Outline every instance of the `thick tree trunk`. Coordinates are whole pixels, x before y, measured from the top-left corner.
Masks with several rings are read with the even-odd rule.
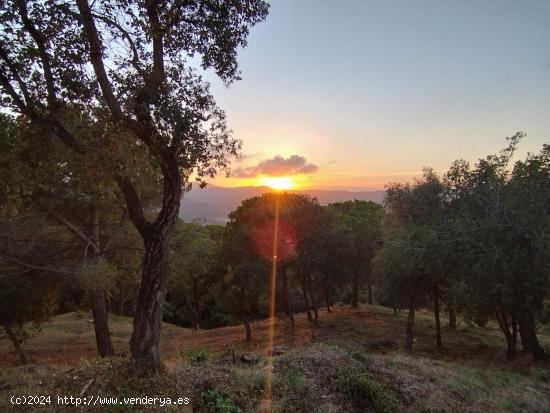
[[[114,350],[108,324],[108,316],[105,298],[104,290],[100,289],[95,289],[91,291],[92,299],[92,311],[94,322],[94,327],[97,347],[100,357],[106,357],[114,355]]]
[[[407,320],[406,333],[406,342],[405,349],[410,352],[412,351],[414,339],[414,322],[416,306],[415,297],[410,299],[409,311]]]
[[[131,356],[129,369],[131,374],[142,376],[147,376],[159,373],[161,366],[159,344],[163,307],[167,281],[168,259],[168,241],[166,232],[149,236],[145,241],[145,252],[142,277],[134,321],[134,328],[130,342]]]
[[[123,181],[121,188],[125,194],[130,218],[142,236],[144,243],[144,250],[143,269],[133,326],[134,327],[130,343],[131,356],[129,367],[129,374],[140,376],[148,376],[158,374],[161,369],[161,364],[159,344],[164,301],[166,293],[168,269],[169,237],[174,228],[178,218],[182,193],[182,183],[179,169],[175,161],[171,164],[161,164],[164,180],[162,207],[154,223],[150,223],[143,217],[141,205],[132,190],[125,187]]]
[[[541,360],[547,357],[543,348],[540,344],[537,337],[536,333],[536,329],[535,322],[533,314],[529,311],[526,311],[521,314],[520,325],[523,325],[520,328],[520,333],[523,328],[524,338],[522,334],[522,341],[525,339],[527,346],[529,350],[532,354],[534,360]]]
[[[513,319],[512,324],[512,331],[510,331],[510,325],[508,321],[507,315],[503,312],[496,310],[496,317],[500,327],[505,337],[507,345],[506,356],[509,360],[515,358],[516,354],[516,345],[517,339],[516,330],[514,326],[515,323]]]
[[[94,323],[94,327],[98,352],[101,357],[106,357],[114,355],[114,350],[111,338],[108,321],[108,313],[106,299],[106,292],[102,289],[94,289],[91,291],[92,311]],[[97,207],[91,202],[89,211],[90,221],[90,239],[96,247],[92,252],[90,261],[93,263],[98,261],[100,252],[99,225]]]
[[[4,326],[4,328],[9,339],[12,343],[19,357],[22,364],[27,364],[28,360],[21,346],[22,342],[21,341],[13,331],[10,326]]]
[[[440,319],[439,296],[439,288],[437,284],[434,288],[433,294],[434,302],[434,313],[436,332],[436,345],[438,349],[442,349],[441,327]]]

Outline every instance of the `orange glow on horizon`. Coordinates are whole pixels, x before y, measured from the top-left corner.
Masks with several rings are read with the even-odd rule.
[[[291,176],[272,177],[270,176],[263,176],[258,178],[258,182],[262,185],[268,186],[273,189],[278,190],[287,190],[294,189],[297,185],[296,180]]]

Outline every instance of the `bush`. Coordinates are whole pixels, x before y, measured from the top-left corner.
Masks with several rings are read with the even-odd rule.
[[[201,392],[201,398],[203,403],[210,413],[241,413],[242,411],[230,398],[226,398],[222,395],[216,390],[205,390]]]
[[[209,355],[208,350],[204,349],[201,349],[197,350],[191,350],[187,352],[187,355],[191,362],[195,364],[199,364],[204,362],[208,360]]]
[[[355,369],[346,369],[339,372],[337,382],[338,389],[350,397],[356,402],[361,403],[366,403],[372,406],[376,412],[383,413],[388,413],[396,411],[398,406],[398,401],[393,391],[370,375],[362,373]]]

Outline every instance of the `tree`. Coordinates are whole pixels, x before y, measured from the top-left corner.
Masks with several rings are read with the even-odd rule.
[[[7,158],[0,166],[1,173],[11,185],[3,189],[0,203],[3,207],[4,215],[22,216],[29,212],[42,214],[69,233],[82,244],[84,255],[84,267],[89,262],[93,265],[105,251],[101,248],[98,209],[102,201],[114,201],[111,190],[102,171],[94,171],[88,162],[81,162],[61,147],[56,148],[56,142],[49,141],[42,131],[23,119],[14,120],[4,116],[3,123],[9,122],[3,141],[10,151],[2,156]],[[89,282],[95,331],[98,351],[102,357],[109,356],[114,353],[109,330],[106,303],[107,291],[98,288],[100,282]],[[77,221],[84,219],[85,225],[78,225]],[[96,278],[92,272],[88,271],[90,278]],[[1,251],[5,256],[7,252],[5,246]],[[20,251],[16,254],[22,259]],[[76,221],[71,217],[79,217]],[[28,234],[31,239],[34,234]]]
[[[524,133],[518,133],[509,139],[509,145],[498,154],[479,160],[472,170],[464,160],[455,162],[446,176],[453,222],[455,244],[462,253],[461,258],[462,264],[459,268],[460,286],[457,291],[459,303],[467,317],[484,319],[495,318],[505,338],[507,346],[506,355],[510,358],[515,357],[518,332],[526,349],[532,352],[534,358],[543,358],[545,354],[537,339],[535,329],[535,317],[541,313],[544,296],[548,283],[548,220],[549,196],[548,179],[549,175],[548,146],[544,146],[540,154],[530,156],[524,161],[518,161],[511,172],[508,165]]]
[[[406,286],[407,296],[387,294],[393,302],[407,302],[409,306],[406,347],[408,351],[412,350],[414,321],[416,309],[426,295],[431,295],[433,302],[434,317],[436,329],[436,342],[438,349],[442,346],[439,302],[440,296],[440,285],[444,277],[444,271],[439,252],[442,236],[437,225],[443,210],[444,198],[443,186],[438,176],[429,168],[424,168],[423,179],[415,181],[413,185],[408,184],[394,184],[388,186],[384,202],[387,210],[386,236],[380,257],[377,257],[377,272],[386,292],[398,288],[400,278]]]
[[[12,343],[20,358],[21,364],[26,364],[28,359],[22,347],[23,343],[29,338],[32,333],[26,323],[32,323],[31,329],[36,332],[42,323],[52,316],[56,308],[57,278],[51,274],[36,269],[25,274],[15,274],[8,276],[4,275],[0,279],[0,325],[3,329],[7,337]],[[4,262],[0,258],[0,264],[10,266]]]
[[[251,341],[252,337],[251,321],[256,317],[261,316],[262,298],[267,302],[265,298],[269,292],[267,291],[269,267],[263,258],[259,257],[254,249],[250,245],[250,227],[240,220],[236,212],[232,212],[224,233],[222,248],[222,258],[227,267],[228,272],[224,296],[226,300],[229,311],[237,317],[243,324],[245,331],[245,341]]]
[[[381,228],[384,211],[382,206],[371,201],[365,201],[356,200],[330,204],[329,207],[339,212],[340,219],[349,232],[349,259],[347,264],[351,266],[352,282],[352,295],[351,306],[357,309],[359,298],[359,290],[361,281],[366,278],[368,291],[368,296],[367,300],[369,304],[373,304],[372,293],[371,261],[380,245],[381,239]]]
[[[176,312],[184,308],[192,315],[192,325],[197,331],[200,327],[205,301],[214,294],[214,287],[222,282],[225,270],[223,263],[220,259],[221,242],[215,233],[221,231],[221,227],[213,226],[206,226],[196,223],[187,223],[179,222],[171,241],[171,252],[168,302],[175,307]]]
[[[200,181],[227,166],[227,153],[236,154],[240,145],[226,128],[225,115],[215,104],[206,84],[186,63],[185,56],[199,54],[204,68],[212,68],[227,84],[239,78],[235,49],[245,45],[250,26],[265,19],[269,6],[261,0],[227,2],[215,1],[192,2],[143,0],[131,5],[124,1],[100,1],[76,0],[74,4],[61,1],[47,2],[12,0],[1,4],[0,57],[0,80],[3,103],[54,135],[70,149],[83,156],[97,155],[99,165],[109,171],[124,197],[129,217],[144,241],[143,270],[131,341],[130,372],[140,375],[156,374],[160,368],[159,338],[168,267],[168,238],[177,220],[183,187],[194,170]],[[154,219],[147,219],[135,178],[119,160],[100,150],[104,142],[116,139],[121,131],[134,137],[126,152],[146,147],[149,164],[158,170],[162,181],[162,200]],[[79,139],[78,130],[64,121],[69,103],[96,124],[100,132],[89,146]]]

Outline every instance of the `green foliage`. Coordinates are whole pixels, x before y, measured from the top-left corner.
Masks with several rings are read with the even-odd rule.
[[[206,303],[218,294],[226,269],[220,257],[222,227],[218,226],[178,222],[170,244],[169,292],[167,298],[166,314],[168,319],[179,324],[191,324],[194,328],[201,323],[205,314]]]
[[[239,413],[243,411],[235,404],[233,400],[225,397],[216,390],[212,389],[210,390],[205,390],[201,392],[201,399],[203,403],[210,413]]]
[[[101,259],[96,262],[92,262],[81,267],[78,276],[79,283],[82,288],[86,290],[99,289],[109,291],[114,284],[118,276],[117,267],[105,260]]]
[[[342,370],[338,373],[337,388],[342,392],[349,396],[351,399],[360,404],[365,403],[373,407],[376,412],[383,413],[388,413],[397,411],[399,404],[394,392],[385,385],[371,376],[352,368]]]
[[[187,352],[187,356],[192,363],[197,364],[203,363],[207,361],[209,357],[209,353],[208,350],[204,349],[200,349],[196,350],[191,350]]]

